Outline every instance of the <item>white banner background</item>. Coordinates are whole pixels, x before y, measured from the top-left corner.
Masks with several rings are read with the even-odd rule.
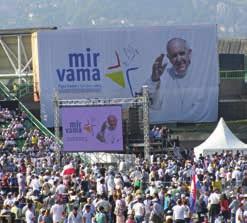
[[[136,92],[140,91],[142,85],[149,84],[151,94],[154,89],[150,80],[153,62],[161,53],[166,54],[166,42],[172,38],[177,37],[185,39],[192,50],[189,72],[184,78],[172,81],[167,79],[169,75],[165,73],[161,76],[160,91],[155,96],[158,101],[159,107],[150,109],[150,119],[152,123],[179,122],[207,122],[216,121],[218,114],[218,92],[219,88],[218,69],[217,40],[217,33],[215,25],[201,25],[203,26],[153,27],[110,29],[91,29],[44,31],[38,32],[37,38],[40,82],[41,118],[44,124],[49,127],[54,126],[54,109],[53,100],[54,92],[58,91],[61,98],[66,99],[93,98],[107,98],[130,97]],[[76,67],[75,60],[69,60],[69,54],[80,54],[84,57],[84,61],[78,61],[80,66]],[[77,70],[81,70],[80,72],[88,70],[90,78],[86,75],[85,80],[77,80]],[[88,67],[88,56],[90,56],[91,67]],[[165,72],[172,66],[169,63]],[[119,80],[122,75],[123,80]],[[128,82],[127,75],[130,77]],[[111,73],[116,74],[107,75]]]

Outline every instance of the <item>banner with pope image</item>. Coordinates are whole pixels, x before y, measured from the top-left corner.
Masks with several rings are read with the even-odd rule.
[[[37,53],[38,66],[40,92],[41,118],[44,124],[49,127],[53,126],[54,114],[53,97],[56,91],[61,99],[102,98],[120,98],[133,97],[140,92],[143,85],[148,85],[150,96],[150,123],[159,123],[178,122],[183,123],[214,122],[218,116],[218,97],[219,87],[216,25],[198,25],[193,26],[138,27],[105,29],[85,29],[41,31],[37,33]]]
[[[63,145],[64,143],[63,152],[79,152],[118,151],[123,151],[122,121],[122,115],[121,106],[98,106],[84,107],[61,107],[61,117],[63,129]]]

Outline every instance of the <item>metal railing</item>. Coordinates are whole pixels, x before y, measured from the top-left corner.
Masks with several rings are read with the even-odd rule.
[[[226,71],[220,71],[220,79],[237,80],[247,80],[247,70],[230,70]]]
[[[49,137],[51,137],[57,140],[58,143],[61,144],[62,144],[62,141],[60,139],[56,139],[56,138],[54,134],[45,127],[30,111],[26,108],[24,104],[20,102],[16,96],[0,81],[0,89],[5,96],[8,100],[14,100],[18,101],[20,109],[26,113],[29,119],[34,125],[36,127],[45,135]]]
[[[19,85],[16,91],[16,97],[21,98],[27,95],[31,95],[29,94],[33,95],[33,85],[31,84],[21,84],[23,85]]]

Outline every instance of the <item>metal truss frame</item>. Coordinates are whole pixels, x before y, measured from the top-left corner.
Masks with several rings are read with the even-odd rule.
[[[2,34],[4,35],[0,35],[0,45],[2,48],[7,57],[10,64],[13,69],[13,74],[1,74],[1,77],[17,77],[21,78],[27,76],[32,76],[32,71],[31,67],[32,61],[32,55],[29,59],[22,39],[24,36],[31,35],[29,34],[20,34],[6,35]],[[4,39],[9,36],[14,37],[17,39],[17,49],[15,53]]]
[[[150,152],[149,131],[149,99],[148,86],[143,86],[142,89],[142,94],[139,96],[131,98],[120,98],[104,99],[100,98],[84,99],[73,99],[69,100],[59,99],[59,96],[57,92],[55,92],[54,97],[54,127],[56,138],[59,139],[60,137],[60,115],[59,113],[60,107],[68,106],[66,107],[75,106],[91,106],[98,105],[96,106],[116,105],[133,104],[142,106],[143,110],[143,122],[144,144],[144,157],[149,163],[150,157]]]

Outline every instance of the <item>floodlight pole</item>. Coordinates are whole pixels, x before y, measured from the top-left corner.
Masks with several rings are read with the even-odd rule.
[[[147,162],[150,162],[150,149],[149,132],[149,99],[148,86],[144,85],[146,86],[142,86],[143,104],[143,124],[144,142],[144,157]]]

